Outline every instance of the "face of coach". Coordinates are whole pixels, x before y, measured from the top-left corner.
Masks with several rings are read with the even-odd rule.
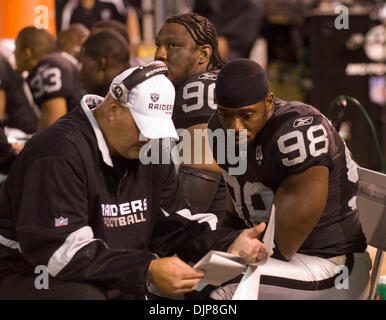
[[[113,157],[121,156],[127,159],[138,159],[140,149],[147,141],[139,141],[140,132],[132,116],[130,109],[122,105],[112,97],[110,92],[103,101],[93,112],[94,115],[103,133],[112,158]]]
[[[136,68],[131,68],[125,71],[114,78],[111,83],[109,92],[104,99],[96,108],[92,110],[95,118],[98,123],[103,134],[111,156],[114,157],[123,157],[127,159],[138,159],[141,148],[151,139],[170,138],[179,139],[171,118],[173,109],[175,94],[174,86],[164,73],[167,68],[164,63],[158,61]]]

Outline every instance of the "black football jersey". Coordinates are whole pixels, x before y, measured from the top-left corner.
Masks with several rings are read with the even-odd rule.
[[[23,79],[21,75],[14,71],[6,58],[0,54],[0,90],[4,90],[6,97],[6,103],[3,121],[4,126],[19,129],[29,134],[35,132],[37,127],[37,118],[32,109],[24,92],[23,85]]]
[[[358,178],[356,166],[347,147],[331,123],[314,107],[297,102],[289,102],[275,98],[273,115],[248,147],[246,155],[247,163],[245,174],[235,175],[229,174],[230,164],[219,161],[217,152],[221,148],[214,143],[212,147],[215,158],[223,171],[223,175],[239,218],[248,226],[253,226],[261,222],[267,222],[270,208],[275,196],[276,191],[284,179],[291,175],[302,172],[313,166],[325,166],[329,168],[329,188],[327,204],[321,218],[298,252],[327,257],[334,256],[357,250],[361,251],[367,246],[356,214],[356,205],[355,198]],[[217,113],[209,121],[209,130],[222,129]]]
[[[2,126],[0,126],[0,173],[3,174],[8,174],[10,168],[13,162],[17,155],[15,151],[12,147],[8,142],[7,138],[3,130]]]
[[[89,30],[97,22],[103,20],[116,20],[122,23],[126,24],[127,13],[125,9],[122,8],[124,12],[121,12],[114,3],[116,1],[96,1],[94,7],[90,10],[85,9],[79,4],[77,8],[71,13],[70,24],[79,23],[84,24]]]
[[[85,93],[81,85],[80,75],[77,60],[68,54],[63,52],[56,52],[45,56],[31,72],[27,79],[29,85],[36,104],[41,107],[44,102],[53,98],[61,97],[65,98],[67,105],[67,111],[69,111],[79,104],[82,97]]]
[[[175,105],[173,110],[173,114],[172,118],[176,129],[182,128],[185,129],[194,125],[208,122],[210,118],[217,109],[217,105],[215,101],[214,90],[218,72],[213,71],[203,73],[194,75],[183,83],[176,91]]]

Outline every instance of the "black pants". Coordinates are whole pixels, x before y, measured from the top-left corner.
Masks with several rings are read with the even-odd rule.
[[[116,290],[107,290],[94,284],[82,282],[63,281],[49,276],[48,289],[36,289],[35,284],[35,280],[38,275],[32,275],[13,272],[8,274],[0,279],[0,300],[145,300],[145,294],[130,294]]]
[[[36,274],[35,276],[18,273],[9,273],[0,280],[0,300],[104,300],[108,299],[108,295],[103,289],[91,284],[78,282],[64,281],[49,277],[48,285],[48,289],[36,289],[35,284]]]

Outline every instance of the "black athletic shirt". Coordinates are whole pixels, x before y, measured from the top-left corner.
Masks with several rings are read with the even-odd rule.
[[[132,294],[138,298],[144,297],[148,265],[154,257],[154,252],[161,256],[177,254],[186,261],[196,261],[209,250],[226,250],[239,232],[227,229],[212,231],[208,223],[199,223],[190,218],[190,214],[176,176],[173,164],[142,164],[137,160],[111,159],[103,135],[89,109],[103,101],[99,96],[88,95],[82,99],[81,106],[76,108],[49,127],[39,132],[28,141],[16,160],[0,192],[0,274],[11,270],[32,273],[35,265],[46,265],[50,274],[64,280],[94,282],[108,289],[116,289]]]
[[[237,213],[247,226],[252,226],[267,220],[270,208],[277,190],[283,180],[291,175],[302,172],[313,166],[325,166],[329,168],[329,187],[327,204],[319,222],[297,252],[324,257],[330,257],[352,252],[360,252],[366,248],[366,243],[357,214],[355,196],[357,189],[358,174],[356,166],[347,147],[331,123],[314,107],[298,102],[289,102],[275,98],[274,107],[274,113],[247,149],[247,168],[245,173],[241,175],[231,175],[227,172],[231,166],[227,163],[219,163],[223,171],[223,176],[225,180]],[[213,131],[222,128],[217,112],[209,121],[209,128]],[[216,161],[218,148],[215,143],[212,148]]]
[[[35,132],[37,128],[37,118],[32,109],[24,92],[23,85],[23,79],[21,75],[14,71],[6,58],[0,54],[0,90],[4,90],[6,97],[6,104],[3,125],[9,127],[19,129],[28,134]]]
[[[78,62],[74,57],[64,52],[56,52],[48,55],[39,61],[38,65],[32,70],[27,79],[36,104],[40,107],[45,101],[62,96],[66,101],[67,105],[67,111],[69,111],[79,104],[80,100],[85,92],[81,85]]]
[[[176,91],[175,105],[172,118],[176,129],[186,129],[192,126],[200,124],[207,124],[209,120],[216,110],[217,106],[214,93],[218,71],[210,71],[198,74],[197,74],[186,80]],[[209,207],[208,212],[212,212],[220,217],[226,214],[226,187],[223,179],[221,179],[212,202]],[[199,169],[189,169],[197,172],[199,173]]]
[[[7,138],[4,133],[2,126],[0,126],[0,173],[3,174],[7,174],[13,162],[16,157],[16,152],[8,142]]]
[[[103,20],[116,20],[126,24],[126,19],[127,15],[125,15],[119,12],[116,7],[113,3],[98,1],[100,0],[96,0],[94,7],[90,10],[85,9],[79,4],[74,10],[71,14],[70,24],[76,23],[80,23],[84,25],[89,29],[97,22]]]
[[[217,109],[217,105],[214,98],[214,90],[218,72],[213,71],[203,73],[194,75],[183,83],[176,91],[175,106],[173,110],[173,115],[172,119],[176,129],[182,128],[185,129],[194,125],[205,123],[208,123],[209,119]]]

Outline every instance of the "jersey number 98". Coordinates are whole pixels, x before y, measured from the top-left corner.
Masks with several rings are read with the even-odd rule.
[[[280,137],[277,142],[279,150],[283,154],[288,154],[296,151],[299,155],[291,159],[289,157],[282,159],[282,163],[287,167],[295,165],[304,162],[308,155],[306,146],[303,134],[300,130],[295,130],[281,136]],[[310,142],[308,146],[309,152],[308,152],[311,156],[316,157],[320,155],[328,152],[328,148],[329,144],[328,138],[326,130],[322,124],[309,127],[306,133],[307,138],[309,142]]]

